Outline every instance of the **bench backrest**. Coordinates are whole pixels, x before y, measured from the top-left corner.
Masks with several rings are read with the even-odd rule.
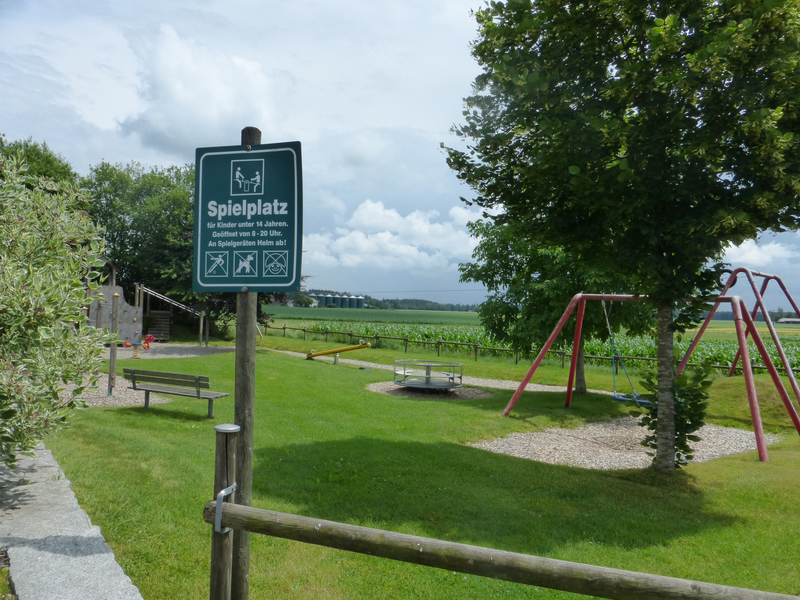
[[[192,375],[176,373],[124,368],[123,370],[125,378],[131,381],[135,389],[137,383],[154,383],[164,385],[191,387],[203,389],[210,389],[209,376]]]

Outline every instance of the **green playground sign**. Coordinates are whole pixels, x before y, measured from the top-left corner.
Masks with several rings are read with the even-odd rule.
[[[196,149],[196,183],[193,282],[193,290],[199,292],[242,292],[244,287],[251,292],[299,291],[300,285],[302,246],[302,183],[301,146],[299,142],[249,146],[249,151],[242,146],[203,148]]]

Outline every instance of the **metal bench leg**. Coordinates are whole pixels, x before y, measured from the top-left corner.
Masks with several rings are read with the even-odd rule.
[[[145,391],[145,401],[144,408],[147,409],[149,408],[149,399],[150,391],[146,390]]]
[[[209,399],[208,402],[208,416],[209,418],[213,418],[213,399]]]

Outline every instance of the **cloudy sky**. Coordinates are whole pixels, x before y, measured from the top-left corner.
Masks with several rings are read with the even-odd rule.
[[[146,166],[193,163],[195,148],[238,144],[243,126],[258,126],[266,143],[299,140],[303,145],[305,228],[303,273],[312,276],[310,287],[390,298],[419,298],[458,303],[478,303],[484,297],[479,285],[458,283],[458,264],[469,260],[474,244],[464,225],[480,215],[458,199],[471,196],[447,167],[440,143],[459,146],[449,128],[462,120],[462,101],[479,69],[469,53],[477,28],[469,12],[483,0],[326,1],[186,0],[124,2],[73,0],[0,0],[0,131],[10,140],[32,137],[61,153],[81,175],[103,160],[126,164],[134,160]],[[728,257],[733,264],[780,275],[800,300],[800,236],[786,233],[732,249]],[[790,306],[776,296],[768,299],[772,308]]]

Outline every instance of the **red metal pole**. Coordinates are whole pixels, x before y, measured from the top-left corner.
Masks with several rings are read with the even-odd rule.
[[[763,295],[772,276],[759,274],[764,278],[760,294],[756,287],[753,277],[753,273],[748,268],[740,268],[736,270],[744,272],[749,282],[754,294],[756,301],[751,317],[751,321],[754,322],[760,307],[762,309],[766,318],[768,318],[768,313],[763,306]],[[734,358],[728,374],[729,378],[734,375],[736,366],[741,355],[741,350],[738,350]],[[745,333],[746,338],[750,335],[749,325]],[[753,325],[753,332],[755,332],[755,325]]]
[[[758,332],[755,328],[753,321],[746,311],[743,311],[743,315],[747,323],[749,328],[752,328],[754,341],[759,351],[782,401],[799,434],[800,434],[800,418],[795,408],[790,399],[771,358],[768,353]],[[747,369],[748,373],[751,370]]]
[[[566,409],[570,407],[577,364],[578,352],[581,336],[582,327],[585,310],[586,300],[585,298],[578,303],[578,309],[573,346],[571,357],[565,404]]]
[[[762,462],[768,462],[768,456],[758,402],[756,388],[751,370],[748,368],[744,368],[744,373],[749,402],[758,452],[759,458]],[[742,357],[745,367],[749,364],[749,353],[746,342],[745,329],[743,321],[741,305],[741,299],[737,296],[732,296],[731,300],[737,336],[742,353]]]
[[[720,303],[718,299],[695,337],[691,343],[688,350],[677,369],[676,376],[682,373],[688,363],[690,357],[698,344],[711,321],[719,306]]]
[[[774,277],[783,291],[787,299],[790,303],[796,315],[800,318],[800,309],[794,301],[793,298],[782,281],[779,277]]]
[[[605,294],[581,294],[574,295],[567,308],[537,357],[532,366],[504,410],[501,416],[507,416],[511,411],[533,375],[547,353],[577,304],[582,300],[601,300],[624,301],[641,301],[643,298],[639,296],[627,295]]]
[[[780,278],[774,275],[765,274],[758,272],[752,272],[746,268],[738,268],[733,273],[744,272],[748,278],[756,298],[756,306],[753,311],[751,321],[746,332],[746,338],[751,329],[756,333],[755,318],[760,308],[764,315],[764,319],[773,341],[784,369],[792,387],[795,397],[800,407],[800,389],[789,361],[781,344],[777,333],[764,303],[763,298],[769,282],[774,279],[782,289],[787,299],[795,310],[796,314],[800,314],[796,304]],[[727,376],[733,376],[737,364],[740,357],[740,352],[737,353]],[[759,293],[756,288],[753,275],[765,278]],[[790,415],[797,412],[792,408]],[[776,386],[784,387],[776,382]]]
[[[569,317],[582,296],[582,294],[578,294],[573,297],[556,326],[535,360],[533,364],[513,395],[503,412],[501,416],[507,416],[513,408],[538,367],[544,358]]]
[[[724,297],[729,289],[734,285],[738,275],[739,269],[732,271],[725,285],[713,307],[691,344],[684,357],[680,363],[677,370],[676,375],[681,374],[685,368],[693,352],[696,348],[719,307],[720,302],[719,297]]]
[[[765,307],[761,306],[765,316],[765,320],[780,358],[782,362],[786,375],[789,380],[799,407],[800,405],[800,389],[790,363],[780,342],[779,337],[770,316]],[[780,278],[776,276],[770,277],[776,280],[795,311],[798,311],[796,304]],[[794,314],[800,314],[799,311]]]

